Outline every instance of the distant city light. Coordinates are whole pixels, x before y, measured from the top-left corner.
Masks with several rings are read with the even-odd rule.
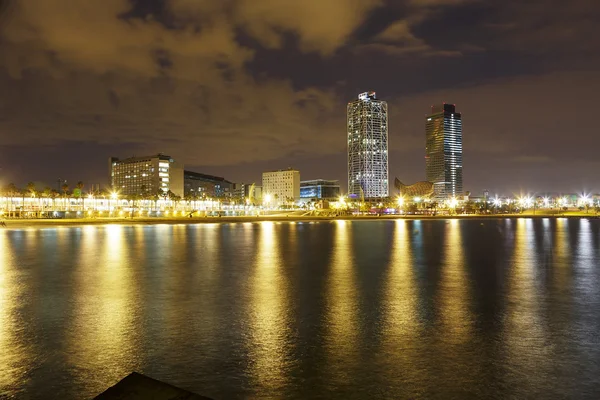
[[[580,204],[585,206],[589,206],[593,205],[593,201],[587,194],[583,194],[580,198]]]

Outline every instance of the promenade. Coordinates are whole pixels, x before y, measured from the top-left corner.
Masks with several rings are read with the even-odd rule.
[[[434,220],[457,219],[480,219],[484,220],[530,218],[600,218],[596,213],[591,212],[587,213],[583,212],[545,213],[537,211],[536,213],[528,212],[517,214],[498,214],[480,215],[476,214],[466,215],[383,215],[379,216],[375,215],[321,216],[279,215],[249,216],[196,217],[157,217],[147,218],[143,217],[125,218],[87,218],[65,219],[6,219],[4,229],[17,228],[38,228],[66,226],[107,225],[111,224],[130,225],[188,224],[243,223],[248,223],[269,221],[274,222],[300,222],[304,223],[342,220],[355,221],[402,220]]]

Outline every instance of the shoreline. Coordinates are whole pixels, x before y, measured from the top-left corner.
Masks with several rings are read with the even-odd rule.
[[[340,217],[322,216],[258,216],[208,217],[195,217],[135,218],[90,218],[68,219],[8,219],[2,220],[7,224],[3,229],[20,228],[35,228],[69,226],[106,225],[155,225],[166,224],[170,225],[187,224],[214,224],[268,222],[324,222],[341,220],[346,221],[408,220],[451,220],[455,219],[466,220],[520,219],[518,218],[539,219],[549,218],[554,219],[562,218],[577,219],[600,219],[596,214],[541,214],[524,214],[482,215],[462,215],[446,216],[410,215],[406,216],[394,215],[370,216],[346,216]]]

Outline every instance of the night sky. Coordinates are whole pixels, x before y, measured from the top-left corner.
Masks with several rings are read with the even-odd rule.
[[[108,184],[107,157],[123,157],[163,152],[184,163],[188,169],[219,175],[236,182],[260,182],[262,171],[290,167],[300,169],[302,179],[338,179],[346,187],[345,105],[361,92],[371,90],[388,103],[390,112],[390,175],[408,183],[424,179],[424,117],[433,103],[452,102],[463,115],[465,190],[508,194],[526,191],[600,192],[600,141],[598,117],[600,110],[600,7],[597,0],[552,1],[548,0],[292,0],[161,0],[141,1],[112,0],[0,0],[0,184],[53,183],[58,177],[73,182]]]

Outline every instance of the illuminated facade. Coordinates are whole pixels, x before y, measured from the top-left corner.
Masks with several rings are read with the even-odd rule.
[[[183,196],[183,166],[179,165],[169,156],[162,154],[142,157],[133,157],[121,160],[115,157],[109,158],[109,170],[111,187],[122,196],[143,195],[155,195],[158,193],[165,193],[170,191],[176,195]]]
[[[300,172],[290,168],[291,169],[266,172],[262,173],[263,200],[267,199],[271,199],[272,204],[280,204],[293,201],[300,197]]]
[[[347,132],[348,154],[348,193],[351,198],[383,198],[389,196],[388,168],[388,107],[386,102],[376,99],[375,92],[366,92],[360,94],[356,100],[347,104]]]
[[[218,198],[231,197],[232,193],[233,184],[224,178],[185,170],[184,173],[184,192],[186,196],[193,199],[212,198]]]
[[[302,181],[300,184],[300,197],[307,199],[318,199],[337,200],[340,195],[340,188],[339,181],[335,180],[331,180],[317,179],[318,180]]]
[[[250,184],[244,183],[232,183],[232,197],[239,200],[247,200],[250,204],[254,202],[258,204],[262,198],[262,187],[258,186],[254,183]]]
[[[443,104],[432,108],[432,113],[426,117],[426,180],[433,183],[435,199],[442,201],[454,197],[459,197],[463,195],[463,164],[462,125],[461,114],[456,112],[454,104]]]

